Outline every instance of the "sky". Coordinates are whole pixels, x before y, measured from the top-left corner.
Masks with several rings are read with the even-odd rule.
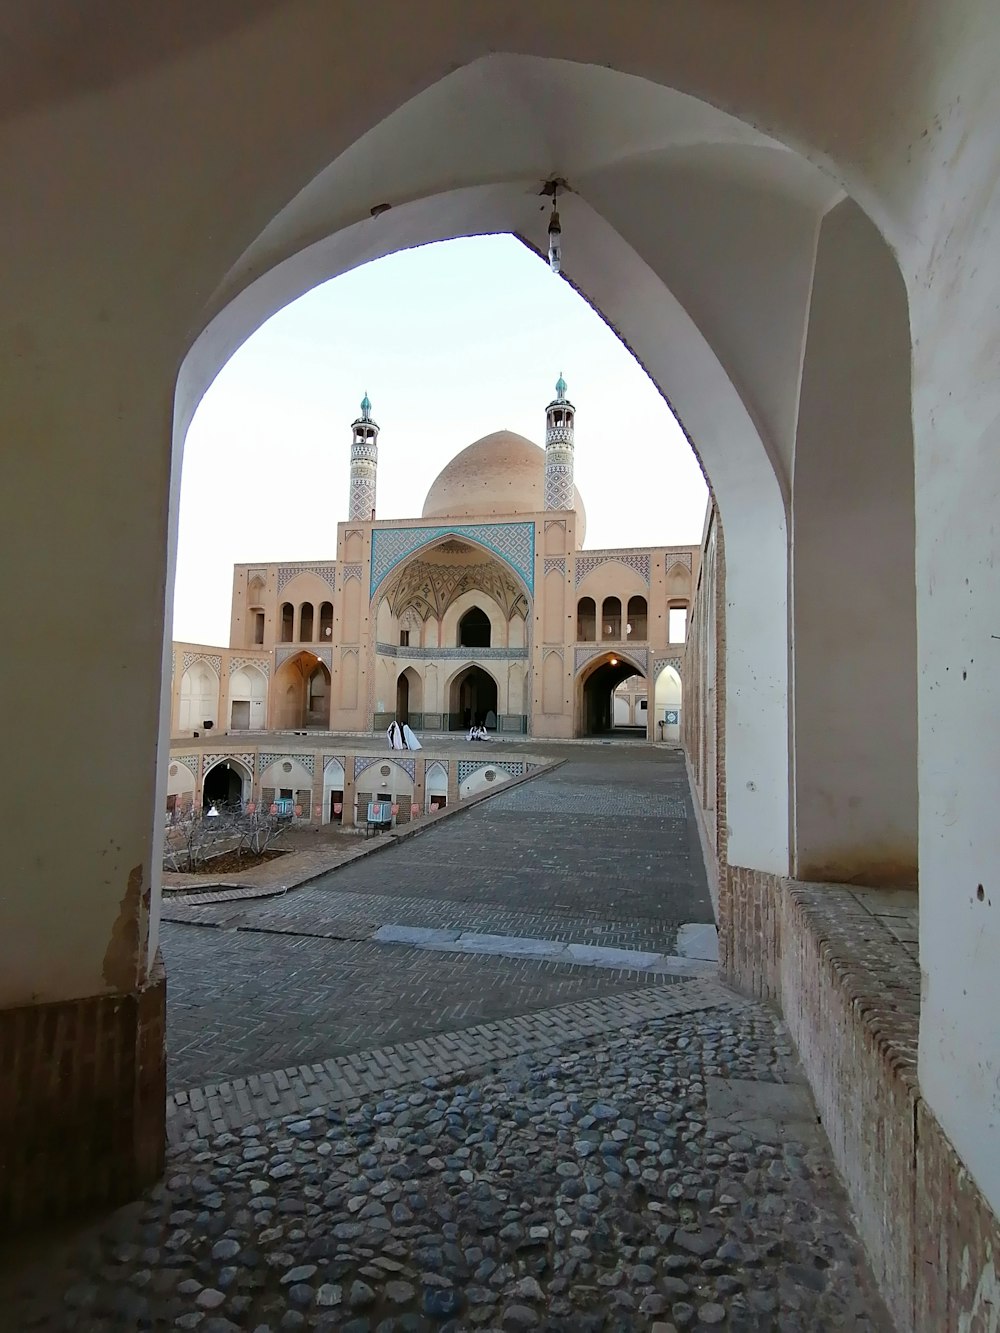
[[[544,444],[545,410],[561,372],[576,410],[575,480],[587,510],[586,548],[698,543],[708,495],[698,464],[661,395],[624,346],[572,287],[512,236],[491,236],[443,242],[395,254],[320,285],[273,316],[240,347],[205,394],[189,429],[184,451],[173,634],[176,640],[214,644],[228,643],[233,563],[335,559],[337,522],[347,519],[351,424],[367,391],[380,429],[376,516],[380,519],[419,517],[426,492],[443,466],[468,444],[496,430],[509,429]]]

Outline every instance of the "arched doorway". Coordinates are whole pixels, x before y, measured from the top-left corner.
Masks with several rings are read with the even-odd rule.
[[[236,808],[240,806],[246,797],[251,779],[241,763],[235,760],[227,759],[216,763],[204,776],[202,795],[202,807],[207,810],[213,805],[219,808],[225,807]]]
[[[304,651],[282,664],[276,674],[272,688],[271,726],[279,730],[328,729],[330,718],[330,669],[312,653]]]
[[[396,688],[396,703],[395,718],[401,725],[406,723],[415,728],[423,725],[422,706],[422,682],[418,673],[412,668],[407,668],[397,677]]]
[[[488,616],[479,606],[473,606],[459,619],[458,632],[458,646],[462,647],[481,648],[491,646],[491,624]]]
[[[490,726],[489,718],[492,713],[492,725],[495,726],[498,709],[498,696],[497,683],[489,673],[477,665],[470,665],[456,675],[451,684],[449,700],[449,730],[464,730],[476,723]]]
[[[253,666],[248,665],[234,671],[230,678],[230,731],[263,730],[266,724],[266,680],[261,671]]]
[[[579,735],[608,735],[614,728],[614,693],[618,685],[632,677],[643,675],[637,666],[626,658],[613,654],[608,654],[589,667],[578,687]],[[622,730],[623,735],[634,734],[645,738],[645,731]]]
[[[677,668],[672,665],[665,665],[657,676],[654,687],[653,739],[679,743],[682,699],[682,682]]]

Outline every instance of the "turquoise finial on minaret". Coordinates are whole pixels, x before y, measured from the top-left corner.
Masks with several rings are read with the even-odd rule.
[[[369,521],[375,518],[377,463],[377,443],[379,428],[371,416],[371,403],[366,391],[362,401],[360,415],[352,424],[352,435],[349,516],[352,520]]]
[[[371,413],[372,405],[366,391],[361,403],[361,411],[362,415],[361,419],[366,421],[371,419]]]
[[[555,387],[557,400],[561,401],[565,400],[567,391],[567,385],[561,371]]]

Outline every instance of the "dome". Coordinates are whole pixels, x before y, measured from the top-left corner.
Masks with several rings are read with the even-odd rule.
[[[440,472],[428,491],[421,517],[449,519],[479,518],[538,513],[544,511],[544,449],[514,432],[500,431],[481,438],[460,452]],[[578,491],[574,489],[578,547],[582,545],[585,532],[585,510]]]

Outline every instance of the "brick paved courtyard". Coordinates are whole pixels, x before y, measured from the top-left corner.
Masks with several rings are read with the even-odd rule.
[[[768,1009],[733,993],[712,975],[683,978],[673,951],[711,919],[679,756],[664,751],[577,747],[564,765],[280,898],[168,906],[163,934],[169,979],[170,1080],[167,1174],[139,1200],[56,1242],[32,1240],[0,1260],[0,1329],[87,1333],[185,1329],[208,1333],[643,1333],[815,1333],[819,1330],[890,1333],[786,1029]],[[374,930],[474,932],[477,952],[452,953],[371,939]],[[584,966],[516,953],[563,948],[562,940],[604,961]],[[666,968],[616,966],[612,949],[668,960]]]
[[[327,1057],[647,985],[670,985],[670,977],[541,961],[452,954],[368,942],[371,934],[385,924],[469,929],[494,934],[672,952],[678,924],[711,920],[711,909],[693,827],[682,759],[675,751],[597,745],[574,747],[563,766],[439,823],[420,835],[276,899],[166,909],[162,938],[168,974],[169,1086],[178,1088]]]

